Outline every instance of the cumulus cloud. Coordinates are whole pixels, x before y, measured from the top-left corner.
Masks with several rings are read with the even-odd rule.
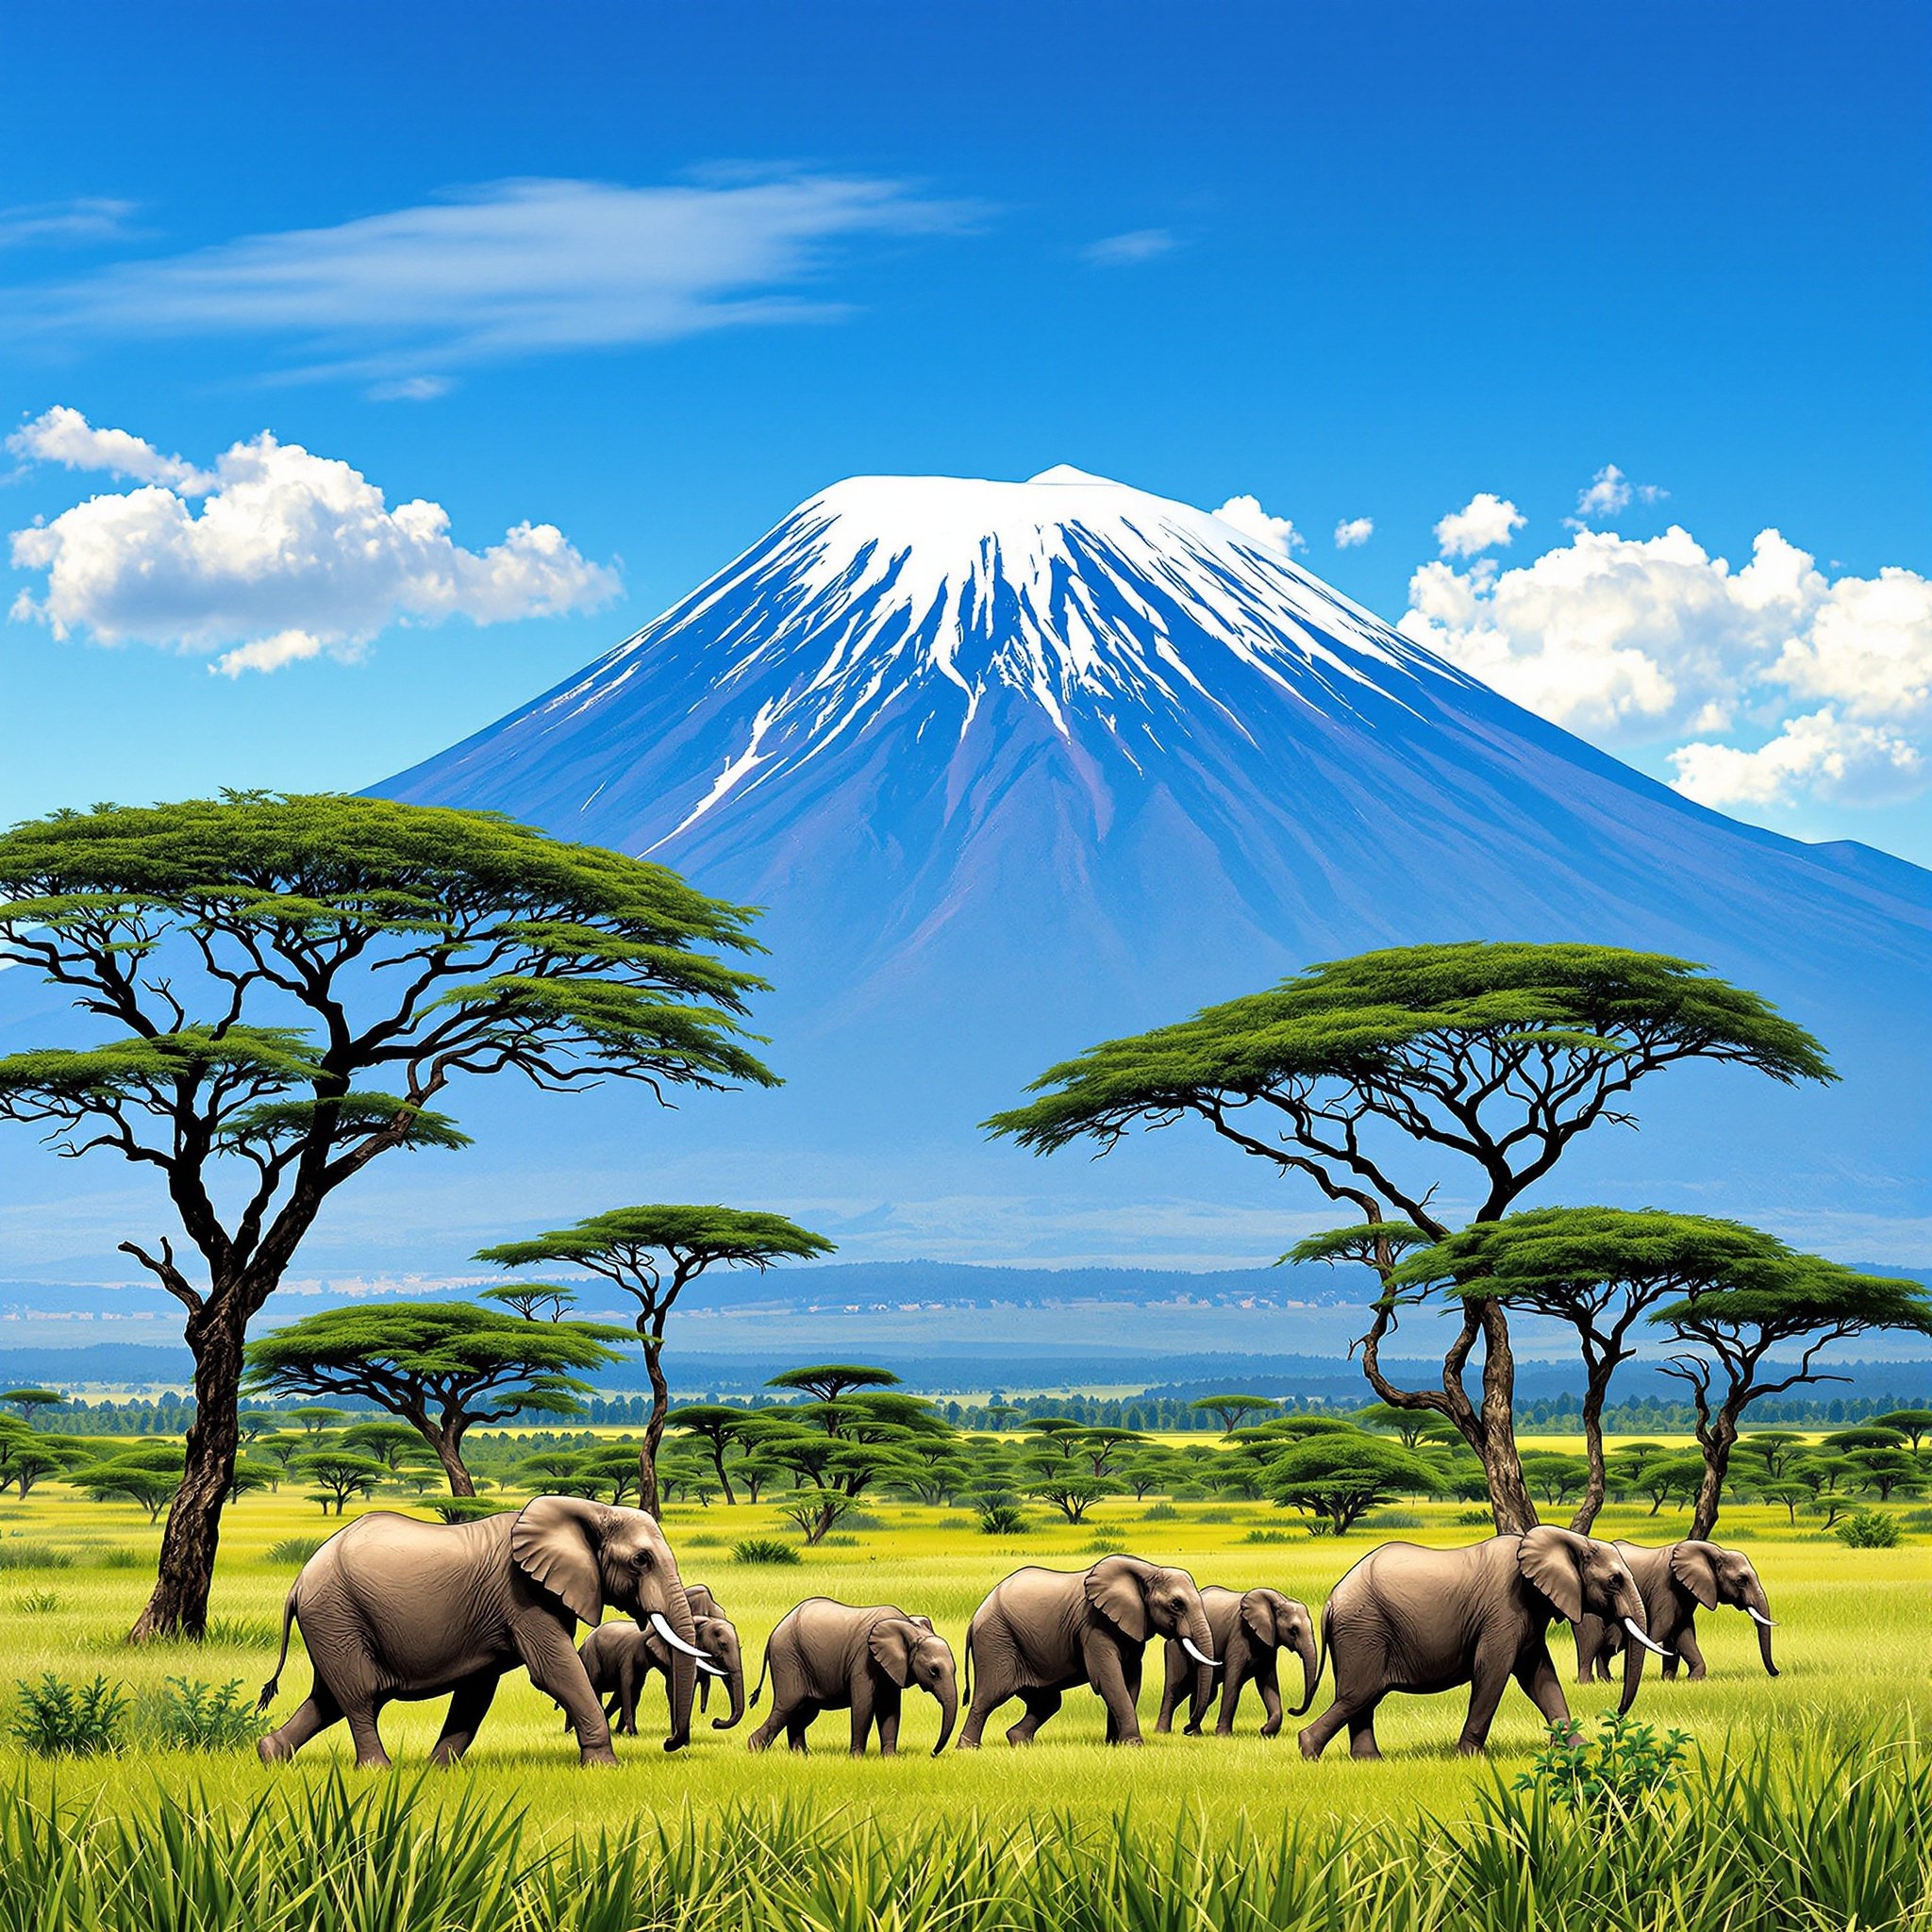
[[[1307,546],[1306,541],[1296,529],[1291,519],[1268,514],[1253,494],[1241,494],[1226,500],[1212,513],[1216,518],[1231,525],[1250,541],[1285,558]]]
[[[1932,580],[1891,567],[1870,578],[1828,578],[1811,556],[1771,528],[1757,534],[1749,562],[1735,570],[1675,525],[1647,541],[1586,530],[1526,565],[1504,571],[1490,558],[1460,571],[1445,560],[1424,564],[1414,574],[1401,630],[1540,714],[1611,748],[1665,747],[1684,792],[1714,806],[1766,807],[1810,798],[1877,804],[1909,796],[1932,782]]]
[[[1490,491],[1477,492],[1461,509],[1445,515],[1435,526],[1435,538],[1443,558],[1474,556],[1486,549],[1510,544],[1514,530],[1523,527],[1527,520],[1513,503]]]
[[[1334,530],[1334,544],[1339,549],[1358,547],[1366,543],[1373,535],[1374,526],[1372,519],[1365,516],[1339,521]]]
[[[1093,241],[1081,251],[1083,259],[1094,266],[1130,266],[1149,260],[1174,250],[1179,244],[1172,232],[1162,227],[1131,231]]]
[[[537,353],[667,341],[724,326],[827,318],[847,312],[839,303],[808,299],[800,291],[826,275],[839,246],[858,237],[934,231],[966,225],[977,210],[924,197],[895,179],[808,175],[763,178],[742,176],[643,188],[564,178],[493,182],[448,199],[319,228],[256,236],[167,258],[125,263],[15,299],[16,320],[47,332],[115,336],[227,335],[265,338],[290,346],[294,378],[336,375],[381,382]]]
[[[191,495],[206,494],[213,480],[178,457],[164,455],[148,442],[123,430],[94,428],[77,409],[57,405],[7,437],[7,449],[29,461],[55,462],[72,470],[106,473],[138,481],[166,485]]]
[[[1632,484],[1617,465],[1608,463],[1597,472],[1590,484],[1578,492],[1576,515],[1564,521],[1573,528],[1579,528],[1626,510],[1634,500],[1650,506],[1668,496],[1668,491],[1652,484]]]
[[[618,591],[615,572],[585,559],[554,525],[522,523],[483,552],[465,550],[449,538],[449,515],[439,504],[419,499],[389,507],[380,489],[349,465],[263,434],[229,448],[208,475],[161,476],[157,466],[177,463],[124,432],[95,430],[69,410],[26,453],[81,467],[139,476],[129,461],[157,467],[157,477],[129,491],[103,493],[10,537],[14,566],[46,574],[41,596],[23,591],[11,608],[13,619],[42,622],[60,639],[81,633],[103,644],[149,643],[214,656],[213,668],[233,676],[324,655],[353,659],[384,627],[462,617],[480,625],[594,608]]]

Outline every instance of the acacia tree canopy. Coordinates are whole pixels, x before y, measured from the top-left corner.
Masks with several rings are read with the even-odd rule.
[[[608,1343],[628,1338],[625,1329],[609,1324],[534,1321],[469,1304],[400,1302],[325,1310],[270,1333],[247,1345],[248,1389],[254,1393],[358,1396],[406,1421],[439,1457],[455,1496],[475,1496],[475,1484],[461,1457],[462,1440],[470,1428],[530,1413],[567,1417],[583,1412],[578,1397],[591,1386],[572,1372],[606,1367],[623,1358]]]
[[[0,1058],[0,1118],[38,1126],[62,1154],[112,1153],[161,1174],[187,1254],[170,1237],[123,1245],[184,1307],[198,1403],[181,1491],[169,1515],[156,1590],[133,1634],[200,1634],[237,1441],[235,1402],[247,1324],[276,1286],[329,1194],[375,1158],[397,1148],[462,1145],[462,1136],[431,1104],[459,1076],[516,1073],[544,1091],[570,1091],[610,1077],[665,1089],[774,1084],[737,1022],[760,982],[720,956],[753,949],[746,910],[702,897],[663,866],[556,840],[498,815],[416,807],[380,799],[247,792],[150,808],[63,811],[0,833],[0,959],[61,988],[110,1036],[88,1047],[46,1047]]]

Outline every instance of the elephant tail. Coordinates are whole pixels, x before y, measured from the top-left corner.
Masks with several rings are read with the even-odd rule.
[[[295,1619],[299,1580],[291,1587],[286,1597],[282,1625],[280,1650],[274,1673],[261,1689],[257,1707],[258,1713],[268,1710],[277,1691],[279,1681],[288,1655],[291,1628]]]
[[[1290,1714],[1298,1719],[1306,1715],[1312,1707],[1327,1658],[1330,1643],[1331,1612],[1329,1607],[1324,1606],[1320,1629],[1316,1661],[1308,1674],[1303,1703]]]
[[[771,1645],[769,1638],[763,1653],[760,1676],[749,1701],[750,1706],[755,1707],[759,1703],[769,1674],[771,1656]]]
[[[970,1710],[972,1702],[974,1624],[970,1623],[964,1642],[964,1694],[967,1707]]]

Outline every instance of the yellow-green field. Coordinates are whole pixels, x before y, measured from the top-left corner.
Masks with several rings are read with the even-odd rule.
[[[1145,1751],[1107,1751],[1098,1701],[1075,1694],[1031,1750],[1011,1751],[999,1734],[1019,1707],[996,1719],[982,1752],[928,1759],[937,1710],[911,1697],[897,1761],[848,1760],[840,1713],[820,1719],[809,1757],[748,1755],[743,1742],[758,1715],[729,1733],[700,1724],[686,1754],[663,1755],[661,1696],[641,1707],[642,1738],[620,1742],[617,1773],[582,1774],[555,1707],[519,1676],[509,1677],[464,1769],[430,1788],[528,1805],[538,1829],[562,1832],[626,1825],[678,1806],[768,1798],[908,1824],[971,1811],[1003,1822],[1123,1811],[1155,1828],[1191,1809],[1213,1817],[1363,1819],[1460,1812],[1481,1770],[1452,1755],[1463,1697],[1391,1698],[1377,1722],[1386,1761],[1356,1765],[1338,1745],[1319,1766],[1303,1763],[1291,1735],[1264,1743],[1251,1690],[1234,1741],[1152,1737],[1161,1667],[1152,1648],[1142,1697]],[[1342,1541],[1307,1537],[1292,1515],[1263,1505],[1182,1504],[1172,1518],[1125,1500],[1104,1504],[1079,1527],[1034,1517],[1025,1534],[987,1538],[965,1512],[888,1503],[867,1507],[882,1523],[786,1568],[739,1564],[728,1545],[746,1534],[793,1536],[768,1507],[675,1507],[666,1522],[686,1577],[709,1584],[739,1625],[754,1683],[766,1632],[795,1600],[815,1593],[927,1613],[958,1648],[970,1615],[990,1585],[1023,1562],[1074,1568],[1093,1559],[1096,1538],[1188,1567],[1202,1583],[1271,1584],[1319,1607],[1333,1581],[1378,1540],[1466,1542],[1484,1534],[1453,1505],[1404,1510],[1401,1527],[1367,1525]],[[1787,1524],[1782,1509],[1731,1509],[1719,1537],[1752,1550],[1778,1617],[1779,1680],[1761,1674],[1750,1624],[1733,1612],[1699,1619],[1711,1676],[1699,1686],[1647,1677],[1637,1715],[1691,1732],[1706,1748],[1819,1724],[1839,1739],[1926,1727],[1929,1561],[1923,1544],[1859,1552]],[[108,1676],[138,1695],[173,1676],[242,1681],[251,1693],[269,1674],[284,1594],[297,1566],[266,1558],[272,1544],[337,1526],[296,1494],[248,1495],[229,1509],[212,1612],[216,1633],[209,1644],[129,1650],[120,1641],[147,1593],[158,1533],[131,1507],[99,1504],[50,1484],[0,1510],[0,1705],[20,1678]],[[315,1780],[349,1758],[342,1726],[273,1774],[242,1753],[185,1759],[136,1753],[60,1766],[61,1794],[120,1799],[193,1775],[239,1805],[272,1779]],[[384,1735],[399,1767],[422,1761],[442,1719],[441,1703],[390,1707]],[[1491,1760],[1519,1768],[1542,1739],[1534,1709],[1512,1689],[1492,1733]],[[1681,1514],[1612,1507],[1597,1533],[1657,1542],[1681,1533]],[[1612,1706],[1616,1687],[1575,1688],[1566,1630],[1555,1628],[1552,1645],[1579,1715]],[[275,1710],[284,1717],[308,1688],[298,1639]],[[65,1565],[20,1565],[37,1548],[68,1557]],[[29,1778],[52,1781],[55,1773],[29,1762]]]

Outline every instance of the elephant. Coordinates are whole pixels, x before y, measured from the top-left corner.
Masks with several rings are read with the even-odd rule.
[[[1313,1620],[1306,1605],[1273,1589],[1254,1588],[1243,1592],[1209,1586],[1200,1592],[1214,1652],[1223,1659],[1219,1672],[1190,1660],[1180,1641],[1170,1637],[1164,1647],[1165,1679],[1157,1732],[1169,1732],[1174,1712],[1191,1688],[1192,1705],[1185,1734],[1198,1737],[1218,1674],[1223,1688],[1217,1735],[1231,1735],[1234,1717],[1245,1682],[1252,1676],[1267,1712],[1259,1735],[1274,1738],[1281,1728],[1283,1713],[1277,1675],[1277,1650],[1291,1647],[1302,1660],[1303,1702],[1291,1714],[1302,1717],[1314,1702],[1318,1652]]]
[[[808,1729],[822,1710],[850,1708],[850,1754],[863,1756],[870,1732],[876,1726],[881,1756],[896,1755],[903,1690],[915,1684],[930,1692],[941,1707],[941,1733],[931,1754],[937,1757],[945,1749],[958,1710],[956,1668],[952,1649],[925,1616],[910,1616],[892,1605],[854,1607],[818,1596],[798,1604],[783,1618],[767,1641],[760,1679],[750,1702],[758,1704],[769,1676],[774,1699],[772,1711],[747,1741],[751,1751],[764,1751],[783,1729],[791,1751],[806,1752]]]
[[[1744,1610],[1755,1622],[1763,1668],[1772,1677],[1780,1674],[1774,1660],[1768,1599],[1750,1559],[1741,1553],[1704,1541],[1684,1541],[1655,1549],[1620,1541],[1614,1545],[1632,1573],[1644,1600],[1646,1628],[1676,1653],[1662,1663],[1661,1675],[1674,1678],[1681,1657],[1690,1681],[1701,1681],[1707,1673],[1693,1625],[1696,1609],[1730,1607]],[[1578,1682],[1588,1683],[1594,1673],[1608,1678],[1610,1657],[1624,1645],[1621,1628],[1587,1614],[1576,1625]]]
[[[387,1766],[376,1720],[387,1702],[451,1695],[450,1708],[432,1756],[444,1765],[459,1757],[473,1740],[504,1673],[520,1667],[566,1710],[585,1765],[615,1763],[607,1721],[573,1641],[576,1622],[597,1624],[608,1603],[648,1624],[679,1657],[672,1705],[690,1712],[690,1678],[702,1656],[675,1557],[656,1520],[641,1511],[552,1494],[534,1499],[521,1509],[454,1524],[436,1524],[389,1511],[371,1512],[333,1536],[304,1566],[286,1598],[279,1657],[258,1707],[269,1708],[287,1660],[291,1624],[299,1621],[315,1677],[306,1701],[257,1747],[266,1763],[288,1758],[316,1734],[346,1717],[359,1766]],[[681,1748],[689,1739],[675,1728],[664,1748]]]
[[[1063,1691],[1085,1682],[1101,1697],[1107,1708],[1108,1743],[1141,1744],[1137,1707],[1145,1644],[1154,1634],[1174,1639],[1197,1664],[1217,1667],[1202,1597],[1187,1572],[1116,1554],[1081,1572],[1064,1573],[1034,1567],[1020,1569],[994,1587],[974,1613],[967,1637],[970,1709],[958,1741],[961,1749],[979,1748],[984,1724],[994,1710],[1016,1696],[1024,1701],[1026,1714],[1007,1731],[1009,1744],[1025,1744],[1060,1707]]]
[[[664,1674],[668,1695],[674,1686],[676,1656],[653,1628],[627,1622],[608,1622],[591,1632],[578,1651],[593,1690],[608,1701],[605,1715],[617,1718],[616,1734],[637,1736],[636,1710],[639,1687],[654,1671]],[[693,1620],[696,1643],[714,1661],[697,1663],[702,1684],[701,1708],[707,1708],[711,1677],[723,1677],[731,1697],[730,1715],[712,1720],[714,1729],[730,1729],[741,1721],[745,1707],[743,1673],[738,1633],[729,1620],[720,1615],[696,1613]],[[689,1588],[687,1593],[695,1613],[699,1589]]]
[[[1437,1550],[1405,1542],[1385,1543],[1357,1562],[1332,1591],[1322,1617],[1323,1655],[1333,1659],[1336,1691],[1330,1707],[1298,1735],[1304,1757],[1315,1758],[1345,1724],[1355,1757],[1379,1757],[1373,1726],[1375,1707],[1390,1691],[1428,1693],[1468,1683],[1472,1693],[1457,1748],[1467,1755],[1482,1752],[1499,1701],[1512,1674],[1549,1723],[1569,1723],[1568,1706],[1545,1641],[1546,1626],[1555,1616],[1575,1622],[1590,1614],[1622,1625],[1633,1639],[1620,1711],[1628,1711],[1637,1694],[1644,1650],[1665,1654],[1645,1631],[1643,1596],[1623,1557],[1612,1545],[1549,1524],[1460,1548]]]

